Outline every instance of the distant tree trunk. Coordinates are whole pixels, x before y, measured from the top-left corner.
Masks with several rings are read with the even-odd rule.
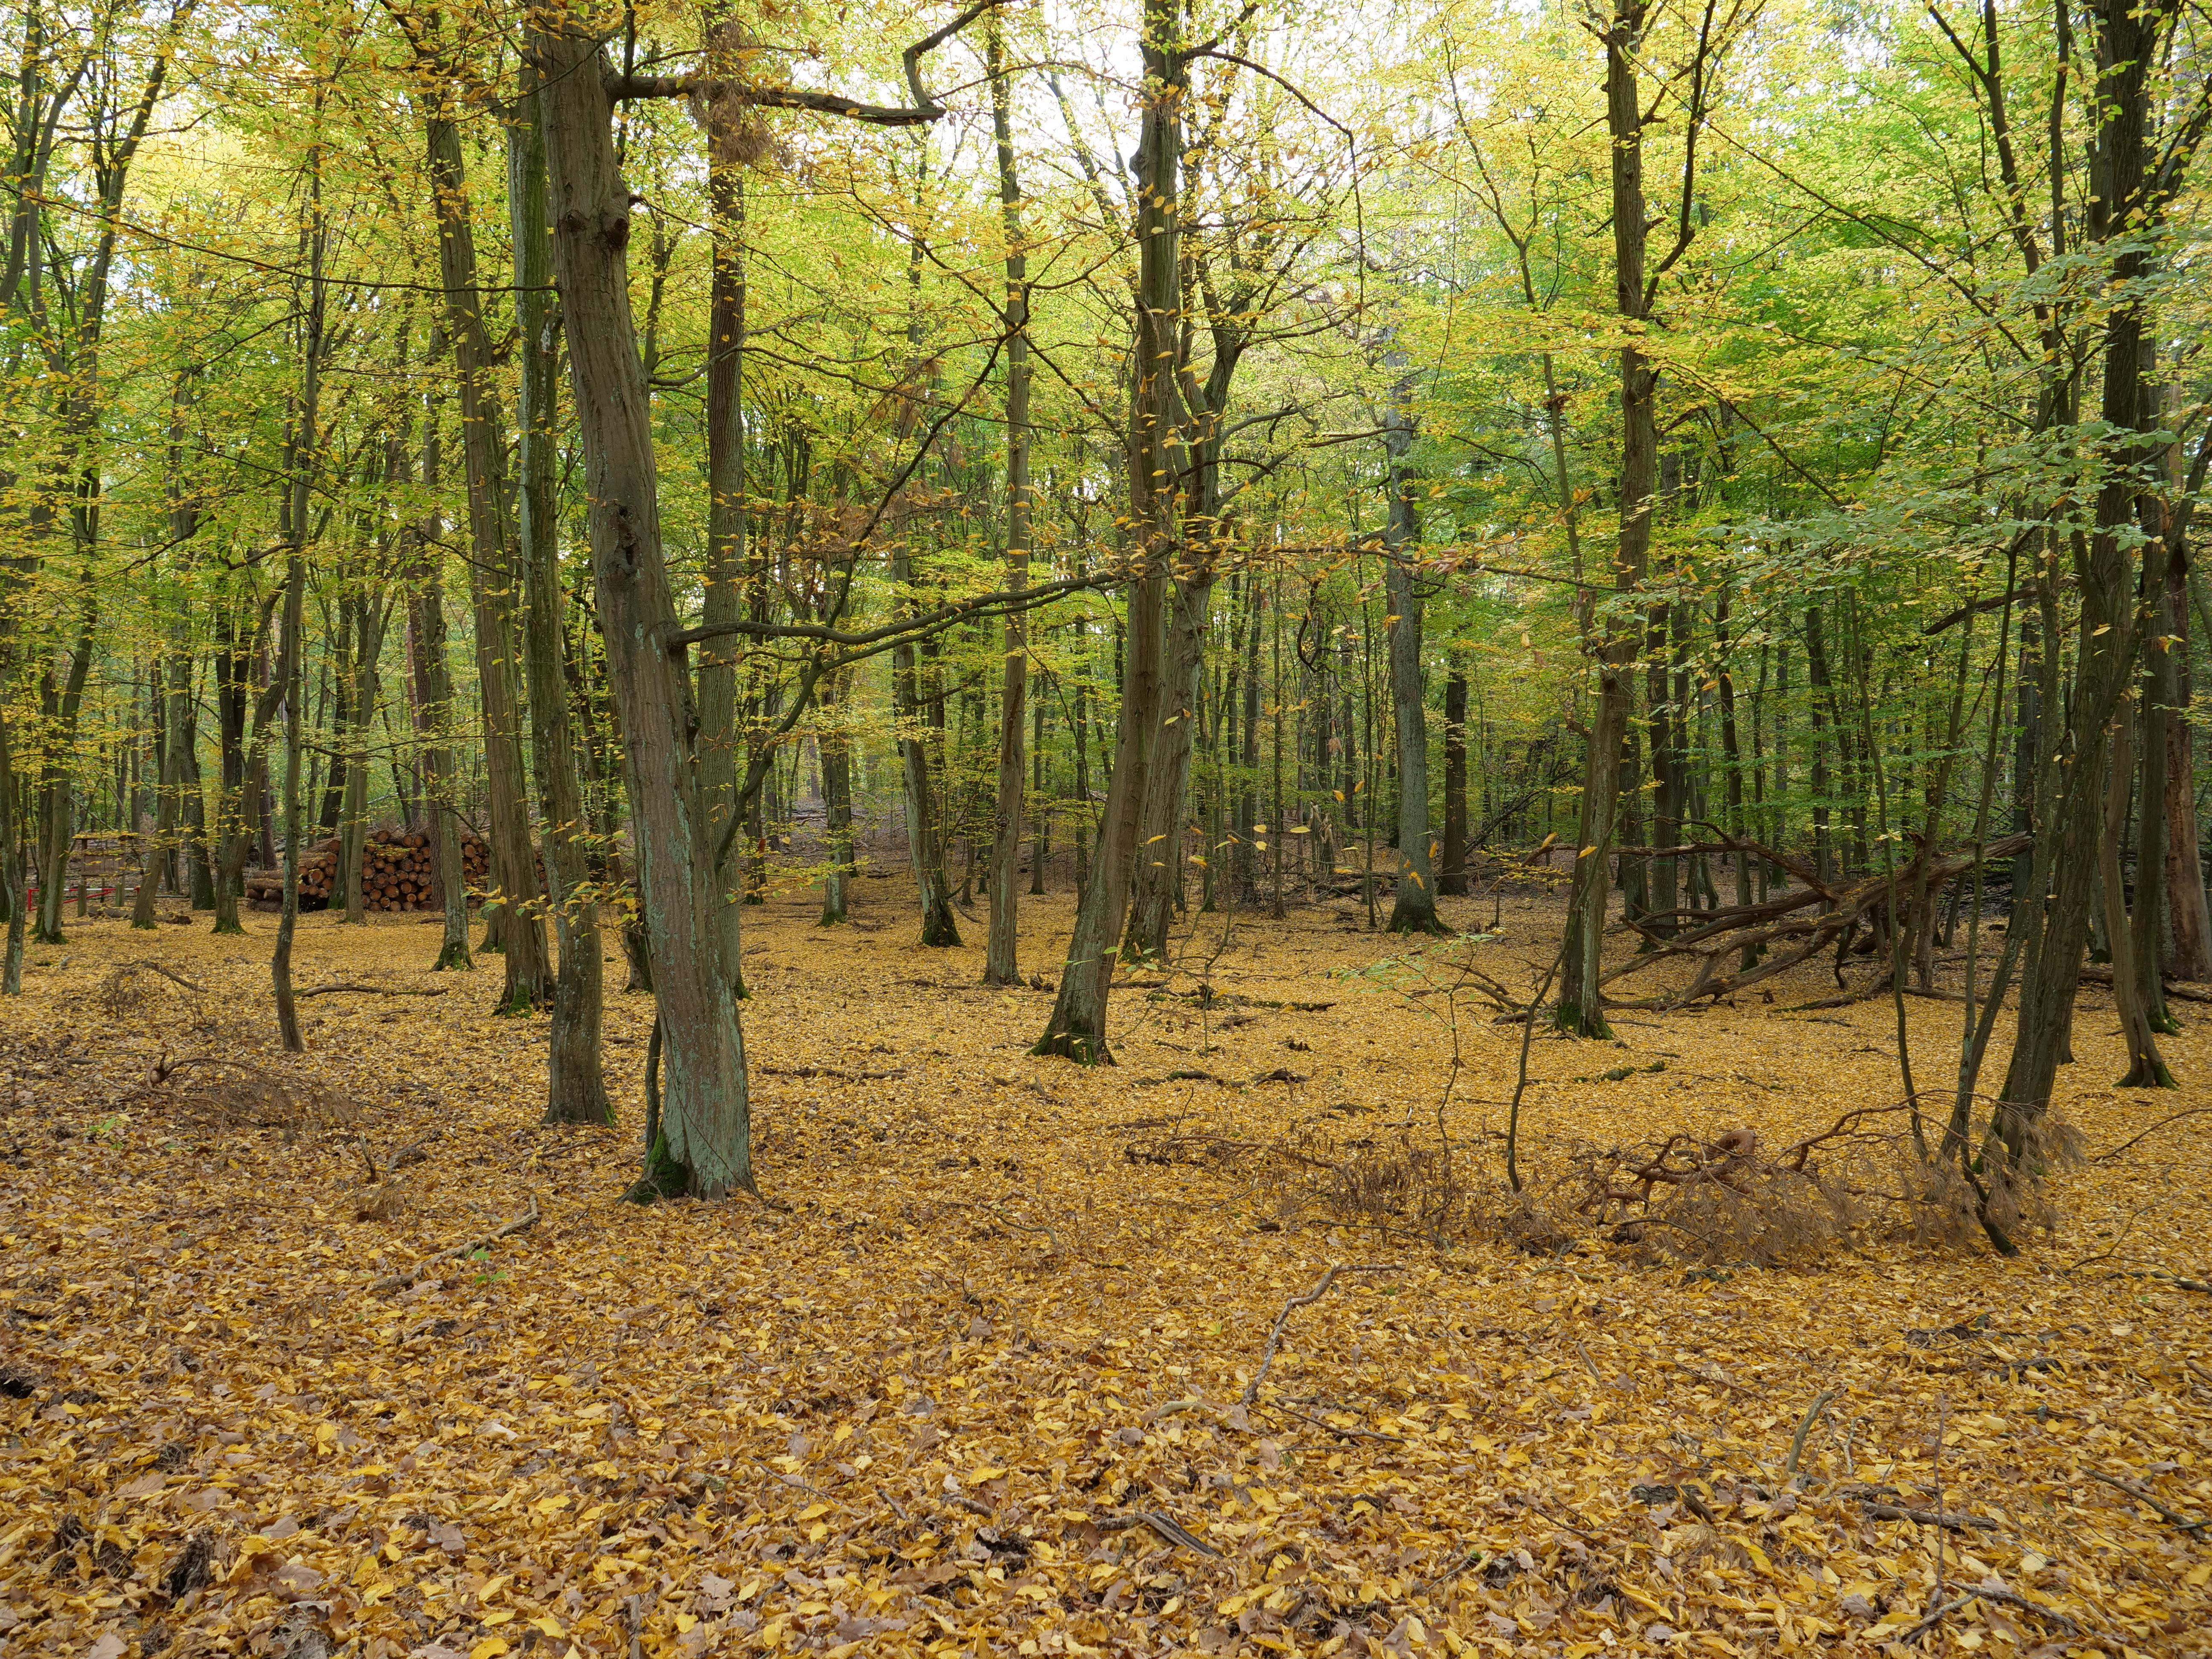
[[[1041,685],[1033,703],[1033,726],[1031,744],[1033,791],[1036,804],[1033,830],[1030,893],[1033,896],[1042,896],[1046,891],[1044,872],[1049,851],[1050,807],[1046,797],[1046,759],[1045,751],[1047,704],[1044,685]]]
[[[2188,720],[2171,711],[2163,722],[2167,751],[2164,799],[2167,925],[2164,943],[2166,971],[2175,978],[2196,981],[2212,979],[2212,908],[2208,908],[2196,804],[2195,729]],[[2164,703],[2168,711],[2187,710],[2193,702],[2190,606],[2186,592],[2190,550],[2183,508],[2176,507],[2160,632],[2172,643],[2160,653]]]
[[[514,123],[508,127],[508,198],[514,258],[519,394],[518,410],[519,537],[526,595],[526,653],[532,735],[548,893],[558,947],[549,1039],[547,1123],[612,1123],[615,1115],[602,1074],[603,956],[598,915],[599,898],[589,870],[588,836],[566,684],[557,514],[558,356],[551,334],[551,250],[546,211],[545,152],[534,64],[522,62]]]
[[[1832,703],[1832,688],[1828,669],[1821,607],[1808,607],[1805,623],[1812,754],[1809,783],[1813,799],[1812,815],[1815,868],[1825,881],[1837,874],[1832,842],[1827,735]]]
[[[842,724],[849,692],[841,675],[824,702],[818,744],[830,859],[825,878],[820,927],[836,926],[848,920],[850,881],[855,866],[853,820],[851,739]]]
[[[1025,587],[1030,550],[1029,300],[1021,214],[1022,198],[1011,135],[1011,88],[996,14],[988,24],[987,50],[1005,237],[1006,394],[1006,586],[1012,592]],[[989,877],[989,920],[984,982],[994,986],[1017,983],[1018,869],[1023,823],[1027,651],[1025,617],[1018,609],[1009,612],[1004,623],[997,787]]]
[[[472,971],[468,940],[467,896],[460,838],[459,785],[450,736],[452,691],[443,605],[442,552],[443,526],[434,505],[427,521],[409,532],[416,553],[410,578],[409,639],[415,687],[414,714],[427,799],[434,821],[434,885],[443,910],[444,931],[432,971]],[[441,482],[442,439],[434,402],[425,409],[422,475],[425,496],[434,504]]]
[[[1437,878],[1438,893],[1444,896],[1463,896],[1469,891],[1468,832],[1467,761],[1468,676],[1463,666],[1455,664],[1446,681],[1443,748],[1444,774],[1443,826],[1441,867]]]
[[[1389,458],[1389,518],[1385,534],[1385,586],[1393,618],[1386,627],[1399,782],[1397,809],[1398,873],[1388,930],[1395,933],[1449,933],[1436,910],[1437,887],[1431,860],[1427,743],[1422,656],[1424,607],[1418,568],[1419,533],[1412,494],[1413,482],[1407,459],[1413,434],[1411,379],[1402,377],[1393,390],[1383,438]]]

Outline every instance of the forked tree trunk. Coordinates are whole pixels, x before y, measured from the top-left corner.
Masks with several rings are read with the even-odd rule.
[[[1127,474],[1131,501],[1133,578],[1128,592],[1123,693],[1113,769],[1091,866],[1048,1024],[1034,1051],[1089,1063],[1111,1062],[1106,1032],[1107,1007],[1163,710],[1164,593],[1173,567],[1176,520],[1178,402],[1173,369],[1178,317],[1177,176],[1182,143],[1182,101],[1188,93],[1187,61],[1179,53],[1180,0],[1145,0],[1143,15],[1144,104],[1136,166],[1136,231],[1139,252]]]
[[[2073,692],[2065,708],[2069,752],[2039,817],[2036,866],[2048,884],[2016,916],[2028,930],[2013,1053],[2002,1092],[1996,1131],[2015,1161],[2027,1153],[2036,1121],[2048,1109],[2058,1066],[2067,1054],[2097,868],[2108,738],[2136,660],[2136,562],[2127,532],[2134,528],[2138,487],[2130,464],[2145,460],[2145,441],[2117,438],[2095,503],[2094,532],[2075,540],[2075,574],[2081,598]],[[2112,252],[2112,291],[2121,295],[2105,321],[2100,416],[2115,435],[2140,433],[2145,406],[2142,366],[2146,315],[2136,286],[2148,270],[2147,219],[2158,216],[2147,195],[2148,129],[2152,108],[2151,74],[2175,0],[2154,0],[2142,8],[2115,8],[2098,15],[2098,63],[2112,66],[2100,81],[2097,128],[2091,143],[2088,241]]]
[[[598,610],[634,806],[638,880],[651,946],[665,1067],[659,1143],[650,1150],[655,1180],[702,1198],[720,1198],[734,1187],[751,1190],[748,1076],[721,914],[727,902],[714,861],[719,839],[701,792],[691,743],[691,690],[683,659],[661,641],[680,627],[662,551],[650,400],[629,304],[626,252],[631,228],[631,196],[618,168],[597,38],[550,30],[540,13],[526,47],[538,61],[547,144],[555,258],[580,434]]]

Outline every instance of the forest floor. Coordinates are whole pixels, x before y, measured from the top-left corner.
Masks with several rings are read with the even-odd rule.
[[[1508,897],[1496,939],[1407,945],[1342,902],[1196,929],[1183,972],[1141,974],[1113,1003],[1120,1066],[1086,1071],[1027,1054],[1049,1006],[1041,991],[980,989],[981,921],[964,949],[922,951],[902,882],[860,882],[854,927],[823,933],[802,890],[746,915],[757,1174],[771,1203],[629,1205],[649,1000],[609,993],[607,1066],[624,1121],[611,1130],[539,1127],[544,1024],[489,1017],[500,970],[428,975],[437,933],[416,917],[301,923],[299,980],[447,994],[311,1000],[303,1060],[276,1053],[266,987],[274,917],[250,916],[245,939],[94,921],[33,955],[24,995],[0,1006],[0,1655],[503,1655],[1299,1653],[1749,1654],[1792,1650],[2212,1655],[2212,1346],[2202,1280],[2212,1199],[2212,1144],[2194,1119],[2122,1142],[2212,1096],[2212,1010],[2181,1004],[2178,1094],[2125,1092],[2108,993],[2085,989],[2061,1105],[2091,1157],[2054,1175],[2059,1228],[2007,1261],[1977,1240],[1917,1243],[1880,1218],[1777,1266],[1700,1265],[1640,1243],[1507,1224],[1498,1148],[1522,1033],[1452,986],[1460,951],[1525,995],[1557,945],[1555,901]],[[1522,1153],[1540,1222],[1575,1150],[1753,1127],[1770,1147],[1899,1096],[1891,1005],[1790,1012],[1835,988],[1811,969],[1765,1001],[1623,1024],[1619,1045],[1534,1042]],[[149,1087],[161,1055],[245,1059],[288,1092],[194,1090],[192,1067]],[[1959,1006],[1915,999],[1907,1013],[1924,1079],[1955,1064]],[[1069,905],[1024,898],[1024,966],[1054,976]],[[533,1227],[380,1285],[535,1208]],[[1440,1237],[1414,1221],[1442,1181],[1461,1205]],[[419,1143],[380,1188],[364,1170]],[[154,959],[187,985],[118,966]],[[1490,902],[1446,911],[1486,927]]]

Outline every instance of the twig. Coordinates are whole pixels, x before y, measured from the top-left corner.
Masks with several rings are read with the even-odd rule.
[[[2129,1139],[2105,1152],[2094,1156],[2090,1161],[2099,1163],[2112,1160],[2160,1128],[2183,1119],[2212,1111],[2212,1107],[2200,1107],[2176,1113],[2153,1124]]]
[[[294,993],[296,1000],[327,994],[342,994],[436,997],[447,994],[446,988],[440,987],[422,988],[384,987],[354,983],[337,983],[303,988]]]
[[[895,1516],[902,1522],[910,1522],[910,1517],[907,1512],[883,1486],[879,1485],[875,1488],[883,1500]]]
[[[1931,1605],[1941,1601],[1945,1593],[1946,1550],[1941,1534],[1940,1521],[1945,1508],[1941,1469],[1942,1460],[1948,1428],[1948,1395],[1946,1390],[1938,1396],[1939,1418],[1937,1436],[1931,1459],[1931,1474],[1938,1525],[1936,1545],[1935,1586],[1930,1598]]]
[[[1950,1613],[1964,1607],[1974,1596],[1968,1595],[1932,1607],[1919,1622],[1899,1634],[1894,1639],[1900,1644],[1908,1643],[1936,1624]]]
[[[140,959],[124,965],[127,969],[143,969],[159,975],[187,989],[204,995],[206,988],[190,980],[167,968],[149,960]]]
[[[1093,1516],[1093,1523],[1102,1530],[1120,1530],[1139,1525],[1146,1527],[1170,1543],[1193,1549],[1208,1557],[1221,1559],[1222,1553],[1195,1536],[1166,1515],[1149,1510],[1137,1510],[1123,1516]]]
[[[1479,1546],[1470,1550],[1447,1570],[1433,1578],[1416,1584],[1409,1593],[1408,1599],[1426,1595],[1450,1582],[1469,1568],[1487,1558],[1488,1553],[1485,1547]]]
[[[1395,1443],[1404,1443],[1404,1437],[1362,1428],[1342,1428],[1288,1407],[1274,1402],[1261,1408],[1297,1418],[1326,1432],[1343,1437],[1374,1439]]]
[[[1869,1516],[1881,1519],[1909,1521],[1923,1525],[1934,1525],[1954,1531],[1975,1530],[2002,1531],[2002,1524],[1989,1518],[1956,1513],[1941,1513],[1868,1499],[1861,1499]]]
[[[826,1498],[830,1496],[799,1478],[777,1469],[765,1460],[755,1455],[752,1460],[773,1477],[787,1485],[818,1497]]]
[[[1402,1271],[1399,1264],[1368,1264],[1348,1266],[1333,1266],[1310,1290],[1287,1301],[1274,1322],[1260,1367],[1243,1395],[1243,1403],[1249,1407],[1256,1402],[1257,1395],[1275,1357],[1284,1329],[1291,1312],[1320,1300],[1340,1274],[1390,1273]]]
[[[1834,1397],[1834,1390],[1823,1390],[1814,1399],[1802,1417],[1794,1436],[1785,1466],[1785,1475],[1794,1481],[1797,1474],[1805,1443],[1812,1426]]]
[[[369,1288],[371,1294],[386,1294],[410,1285],[436,1264],[488,1245],[501,1238],[521,1232],[534,1225],[541,1217],[534,1194],[526,1213],[480,1237],[441,1251],[420,1261],[405,1272],[375,1280]]]
[[[2083,1627],[2069,1615],[2057,1609],[1991,1584],[1972,1588],[1954,1599],[1933,1607],[1919,1622],[1898,1634],[1893,1639],[1899,1643],[1908,1643],[1948,1615],[1976,1600],[2013,1606],[2043,1616],[2078,1634]]]
[[[2171,1524],[2184,1531],[2198,1531],[2212,1525],[2212,1518],[2191,1520],[2167,1506],[2136,1483],[2094,1470],[2084,1470],[2089,1478],[2112,1486],[2154,1509]]]
[[[853,1072],[832,1066],[810,1065],[791,1067],[760,1064],[751,1068],[761,1074],[800,1078],[828,1078],[851,1082],[883,1080],[902,1078],[908,1074],[905,1068]]]

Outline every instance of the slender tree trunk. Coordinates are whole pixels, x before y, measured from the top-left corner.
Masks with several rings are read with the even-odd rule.
[[[2128,906],[2122,858],[2136,775],[2136,710],[2130,705],[2122,706],[2111,749],[2097,860],[2112,955],[2114,996],[2130,1061],[2118,1087],[2178,1087],[2159,1047],[2154,1006],[2144,999],[2136,971],[2138,950],[2153,950],[2155,940],[2140,932]]]
[[[1418,571],[1419,533],[1412,494],[1413,482],[1407,459],[1413,434],[1411,379],[1402,377],[1394,389],[1383,439],[1389,456],[1389,516],[1385,535],[1385,586],[1392,617],[1386,627],[1399,782],[1397,809],[1398,873],[1388,930],[1395,933],[1447,934],[1450,930],[1437,918],[1430,823],[1427,738],[1422,657],[1424,606]]]
[[[514,611],[520,584],[510,533],[504,422],[493,379],[493,350],[483,320],[480,284],[458,126],[442,113],[427,120],[428,171],[433,191],[447,325],[455,356],[471,533],[470,583],[475,616],[475,654],[483,714],[490,871],[497,893],[485,902],[486,913],[497,912],[497,937],[506,965],[505,984],[495,1013],[526,1016],[549,1000],[547,950],[529,824],[520,709],[514,671],[521,647]]]
[[[413,573],[409,634],[415,685],[415,718],[434,841],[434,884],[443,911],[443,934],[432,971],[471,971],[473,967],[468,944],[467,894],[460,837],[459,781],[451,741],[452,691],[443,602],[442,524],[434,505],[427,522],[412,532],[417,555]],[[425,496],[434,504],[441,482],[442,442],[434,401],[424,410],[423,483]]]
[[[1464,896],[1469,891],[1468,854],[1467,720],[1468,681],[1464,665],[1455,664],[1446,681],[1443,750],[1444,774],[1443,825],[1442,861],[1437,878],[1438,893],[1446,896]]]
[[[1182,101],[1188,93],[1187,60],[1180,54],[1181,0],[1144,0],[1141,48],[1145,80],[1136,162],[1135,228],[1139,252],[1127,470],[1133,529],[1122,703],[1106,804],[1052,1014],[1035,1051],[1089,1063],[1110,1062],[1106,1031],[1108,996],[1123,926],[1164,702],[1164,599],[1174,565],[1177,481],[1182,467],[1175,437],[1180,428],[1175,367],[1179,310],[1178,174],[1182,144]]]
[[[2166,916],[2165,970],[2175,978],[2194,981],[2212,980],[2212,907],[2209,907],[2202,860],[2196,799],[2195,727],[2178,713],[2191,708],[2193,700],[2190,608],[2187,595],[2189,542],[2178,528],[2172,534],[2160,630],[2169,644],[2160,653],[2160,677],[2166,714],[2163,721],[2167,754],[2164,792]]]
[[[2148,232],[2158,207],[2147,195],[2153,68],[2176,0],[2154,0],[2151,4],[2097,14],[2098,110],[2091,148],[2087,239],[2112,256],[2110,291],[2118,296],[2105,320],[2100,414],[2113,451],[2096,499],[2093,533],[2075,538],[2075,578],[2081,598],[2074,683],[2066,709],[2066,759],[2038,817],[2038,866],[2048,872],[2047,897],[2014,921],[2029,925],[2014,1041],[1998,1115],[1997,1132],[2015,1162],[2027,1153],[2034,1122],[2048,1109],[2058,1066],[2068,1050],[2093,887],[2097,883],[2097,844],[2104,807],[2107,739],[2136,662],[2135,558],[2126,532],[2135,526],[2138,489],[2134,465],[2147,460],[2142,369],[2146,315],[2138,285],[2149,269]]]
[[[1599,653],[1599,686],[1590,736],[1554,1024],[1572,1036],[1610,1037],[1600,989],[1611,850],[1618,809],[1620,757],[1630,713],[1630,675],[1637,646],[1633,626],[1610,622]],[[1607,128],[1612,141],[1611,179],[1617,310],[1632,320],[1644,317],[1647,224],[1641,144],[1643,118],[1634,58],[1644,15],[1638,0],[1620,0],[1606,34]],[[1632,337],[1620,349],[1619,378],[1623,419],[1619,527],[1613,560],[1614,591],[1624,597],[1641,591],[1648,562],[1656,464],[1656,397],[1659,375]]]
[[[1026,586],[1030,546],[1029,300],[1021,216],[1022,198],[1011,135],[1011,88],[996,14],[988,25],[987,47],[1004,229],[1007,379],[1006,416],[1007,588],[1017,592]],[[1017,983],[1018,869],[1023,823],[1027,648],[1025,613],[1010,611],[1004,623],[997,787],[990,868],[989,919],[984,983],[996,985]]]
[[[738,97],[724,90],[705,97],[711,234],[707,381],[708,537],[702,622],[714,626],[737,621],[750,599],[763,614],[767,599],[764,574],[747,571],[750,525],[747,513],[744,372],[747,290],[744,254],[745,158],[759,138]],[[697,674],[699,777],[709,833],[732,850],[717,862],[714,879],[725,891],[736,885],[751,902],[765,876],[759,853],[760,796],[741,800],[738,636],[730,635],[702,642]],[[740,77],[746,29],[720,0],[704,9],[706,62],[717,76]],[[729,903],[718,910],[722,963],[733,994],[742,998],[742,905]],[[750,836],[732,833],[740,817],[750,817]]]
[[[612,1123],[615,1115],[602,1075],[603,955],[599,920],[599,893],[589,873],[589,828],[580,785],[563,658],[562,587],[560,576],[556,461],[558,362],[551,317],[552,263],[546,204],[544,142],[533,63],[523,61],[515,120],[508,128],[508,193],[514,261],[520,386],[518,408],[519,534],[524,584],[529,709],[548,893],[558,948],[549,1036],[547,1123]]]

